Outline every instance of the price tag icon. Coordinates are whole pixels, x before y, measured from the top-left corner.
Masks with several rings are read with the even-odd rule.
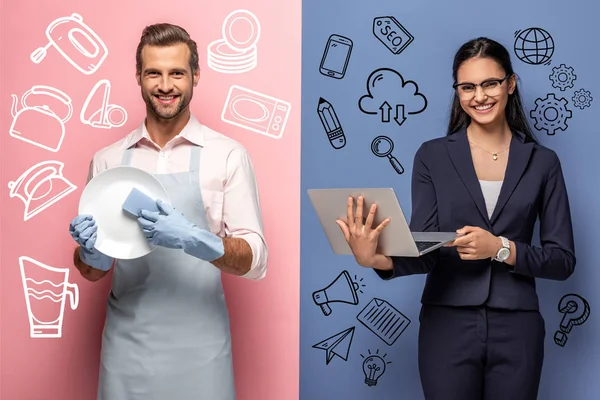
[[[400,54],[415,38],[392,16],[381,16],[383,17],[378,17],[373,20],[373,34],[394,54]]]

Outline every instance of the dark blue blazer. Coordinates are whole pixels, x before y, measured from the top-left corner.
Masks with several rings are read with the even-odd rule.
[[[514,131],[505,177],[493,215],[488,218],[484,199],[472,160],[466,130],[462,129],[454,134],[424,142],[415,154],[412,176],[412,213],[410,225],[412,231],[454,231],[466,225],[477,226],[513,241],[516,246],[516,263],[514,269],[507,264],[489,260],[461,260],[454,247],[445,247],[417,258],[392,256],[394,271],[376,271],[381,278],[390,279],[401,276],[423,273],[428,273],[422,299],[423,304],[463,306],[487,305],[507,309],[533,310],[539,307],[534,278],[565,280],[573,273],[576,261],[569,202],[560,162],[555,152],[540,145],[525,141],[525,135]],[[530,245],[537,216],[540,220],[540,247]]]

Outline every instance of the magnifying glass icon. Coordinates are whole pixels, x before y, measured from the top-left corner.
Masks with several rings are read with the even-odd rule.
[[[391,154],[393,150],[394,146],[393,141],[389,137],[385,136],[378,136],[372,141],[371,145],[371,149],[374,154],[379,157],[387,157],[390,163],[395,170],[398,174],[402,174],[404,172],[404,168],[396,158]]]

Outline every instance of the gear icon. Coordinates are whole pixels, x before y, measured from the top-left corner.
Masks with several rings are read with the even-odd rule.
[[[549,77],[552,82],[552,87],[559,88],[562,92],[569,88],[573,88],[575,79],[576,80],[577,77],[574,73],[573,67],[568,67],[564,64],[561,64],[560,66],[552,68],[552,72]]]
[[[548,135],[554,135],[557,129],[558,130],[566,131],[567,127],[566,120],[572,117],[572,112],[566,108],[568,101],[564,98],[557,99],[553,93],[549,93],[546,98],[543,99],[539,98],[535,100],[536,108],[530,111],[531,118],[535,119],[535,128],[539,130],[546,130]]]
[[[572,96],[573,104],[577,107],[578,107],[583,110],[585,108],[590,106],[593,99],[590,91],[584,89],[580,89],[576,91],[575,90],[573,97]]]

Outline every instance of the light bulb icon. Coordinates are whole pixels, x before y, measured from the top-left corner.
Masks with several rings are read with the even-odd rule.
[[[386,369],[386,364],[391,363],[384,360],[386,354],[382,357],[376,354],[370,354],[369,350],[369,356],[364,359],[362,366],[363,372],[365,376],[365,383],[369,386],[376,386],[380,377],[385,373]]]

